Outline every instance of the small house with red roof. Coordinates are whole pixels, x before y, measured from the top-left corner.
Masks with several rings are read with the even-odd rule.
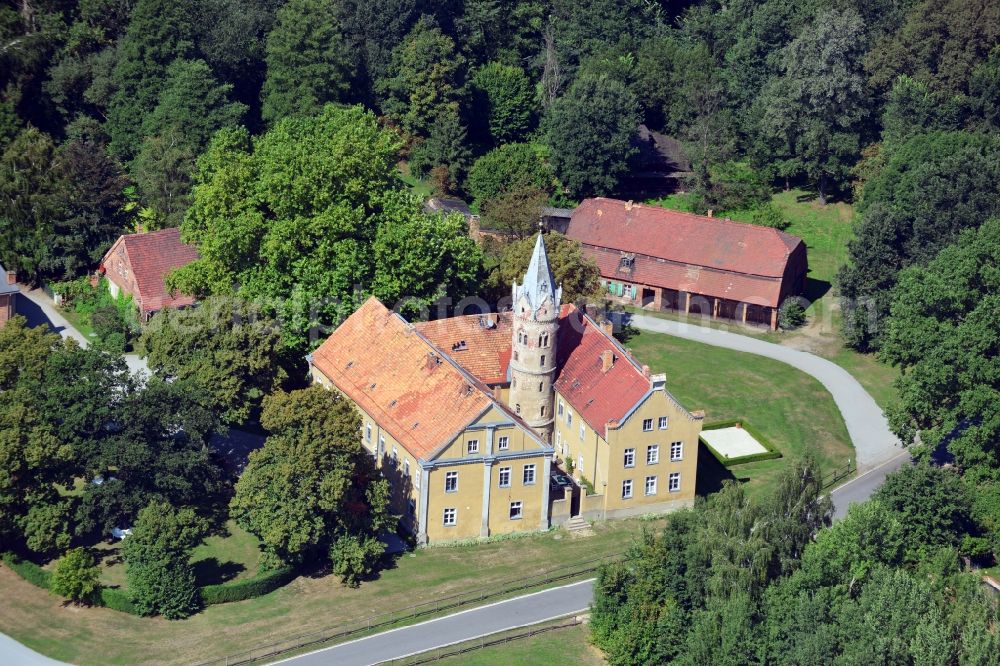
[[[572,304],[563,304],[548,263],[541,234],[522,284],[513,285],[513,310],[410,323],[371,297],[308,358],[313,381],[343,394],[357,408],[361,421],[361,443],[392,483],[394,508],[421,543],[547,528],[574,519],[604,519],[672,510],[693,504],[702,414],[689,412],[666,390],[666,376],[651,374],[601,326]],[[565,480],[565,471],[576,477],[567,490],[550,480],[552,473]]]
[[[605,198],[586,199],[572,214],[563,232],[581,244],[584,255],[595,261],[602,275],[602,285],[614,299],[658,310],[672,310],[776,328],[778,309],[787,297],[804,293],[807,268],[806,246],[801,239],[776,229]]]
[[[99,272],[107,278],[110,290],[115,297],[124,294],[132,297],[143,321],[147,321],[155,312],[165,308],[178,308],[191,305],[194,301],[193,297],[169,291],[165,283],[166,277],[173,270],[185,266],[199,258],[196,247],[182,243],[178,227],[149,232],[123,235],[118,238],[105,255],[99,266]]]

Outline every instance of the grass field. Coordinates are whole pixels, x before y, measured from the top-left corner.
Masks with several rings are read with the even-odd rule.
[[[851,373],[883,408],[895,400],[898,394],[892,382],[900,375],[896,369],[879,362],[872,355],[860,354],[844,346],[841,330],[841,320],[835,287],[836,273],[848,259],[847,244],[853,237],[853,209],[850,204],[839,202],[821,206],[811,193],[798,189],[775,193],[771,201],[783,211],[790,224],[786,231],[803,239],[808,249],[809,269],[806,296],[812,303],[808,309],[809,323],[802,329],[789,332],[773,332],[698,319],[698,323],[718,327],[803,349],[829,359]],[[673,209],[686,210],[687,194],[676,194],[649,203]],[[751,221],[752,211],[720,211],[716,215],[742,221]],[[669,319],[681,317],[664,313]]]
[[[411,173],[409,169],[409,165],[405,162],[400,162],[398,166],[400,178],[409,188],[413,194],[417,195],[423,199],[430,197],[433,193],[432,188],[428,181],[420,179]]]
[[[368,616],[397,610],[448,595],[498,587],[502,583],[609,554],[621,553],[646,529],[660,529],[664,521],[627,520],[596,524],[594,536],[573,539],[560,530],[521,539],[452,548],[427,548],[401,557],[392,568],[383,571],[379,578],[353,589],[343,586],[335,576],[300,577],[282,589],[256,599],[209,607],[190,619],[172,622],[161,618],[141,618],[103,608],[66,606],[55,596],[24,581],[6,567],[0,566],[0,585],[4,599],[0,607],[0,631],[55,659],[82,664],[133,664],[139,654],[145,663],[188,664],[238,653],[255,646],[362,620]]]
[[[471,651],[464,654],[446,658],[434,663],[446,666],[493,666],[500,664],[507,666],[601,666],[606,663],[599,650],[589,644],[589,628],[586,624],[560,629],[513,641],[506,644]]]
[[[846,428],[832,397],[816,379],[785,364],[759,356],[714,347],[662,334],[641,332],[626,343],[640,362],[650,365],[652,372],[666,372],[668,389],[689,409],[705,409],[707,423],[735,419],[747,420],[783,454],[784,458],[750,463],[730,468],[737,478],[749,477],[748,490],[753,496],[766,493],[788,461],[812,454],[826,472],[842,466],[855,455]],[[712,489],[712,480],[699,472],[699,494]],[[700,456],[701,464],[707,456]]]

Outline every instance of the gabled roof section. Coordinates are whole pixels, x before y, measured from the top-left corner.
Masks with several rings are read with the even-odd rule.
[[[775,229],[749,224],[740,223],[606,198],[591,198],[583,201],[574,212],[566,232],[567,236],[587,245],[653,257],[680,264],[766,277],[779,278],[783,276],[790,253],[802,243],[801,239]]]
[[[510,312],[459,316],[425,322],[416,322],[412,325],[434,345],[447,354],[466,371],[485,384],[506,383],[512,343],[512,328]]]
[[[178,307],[193,304],[194,298],[180,294],[172,294],[166,289],[165,278],[172,270],[183,267],[198,259],[198,253],[196,247],[181,242],[179,228],[169,228],[157,231],[121,236],[107,253],[102,261],[102,267],[120,243],[124,245],[136,286],[137,296],[144,311],[157,311],[167,307]],[[114,279],[114,275],[110,272],[109,279]]]
[[[562,306],[557,346],[559,373],[554,386],[557,392],[580,414],[590,427],[604,437],[608,423],[621,421],[651,389],[650,379],[636,362],[614,339],[592,320],[571,304]],[[605,371],[602,356],[605,352],[613,356],[613,364]]]
[[[313,365],[372,417],[416,458],[425,460],[495,404],[506,412],[506,408],[495,402],[485,386],[461,368],[410,324],[372,297],[338,327],[313,354]]]
[[[7,272],[1,264],[0,266],[0,294],[7,294],[18,293],[18,288],[16,284],[8,282],[8,276]]]
[[[523,282],[520,286],[515,284],[514,293],[515,303],[523,296],[527,297],[529,303],[534,309],[538,309],[547,298],[553,298],[554,307],[558,307],[561,301],[561,287],[557,287],[549,265],[543,235],[539,232]]]

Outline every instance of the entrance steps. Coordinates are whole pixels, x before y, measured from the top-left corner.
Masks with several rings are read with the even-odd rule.
[[[564,525],[567,531],[571,533],[578,532],[582,532],[586,530],[590,530],[590,523],[579,516],[574,516],[567,521]]]

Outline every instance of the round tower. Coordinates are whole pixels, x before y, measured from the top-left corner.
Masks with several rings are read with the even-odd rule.
[[[553,386],[556,370],[556,346],[562,289],[556,286],[549,266],[543,236],[539,233],[528,268],[521,285],[513,284],[512,351],[510,366],[511,384],[509,394],[509,405],[525,422],[539,433],[546,441],[550,440],[554,415],[554,393]]]

